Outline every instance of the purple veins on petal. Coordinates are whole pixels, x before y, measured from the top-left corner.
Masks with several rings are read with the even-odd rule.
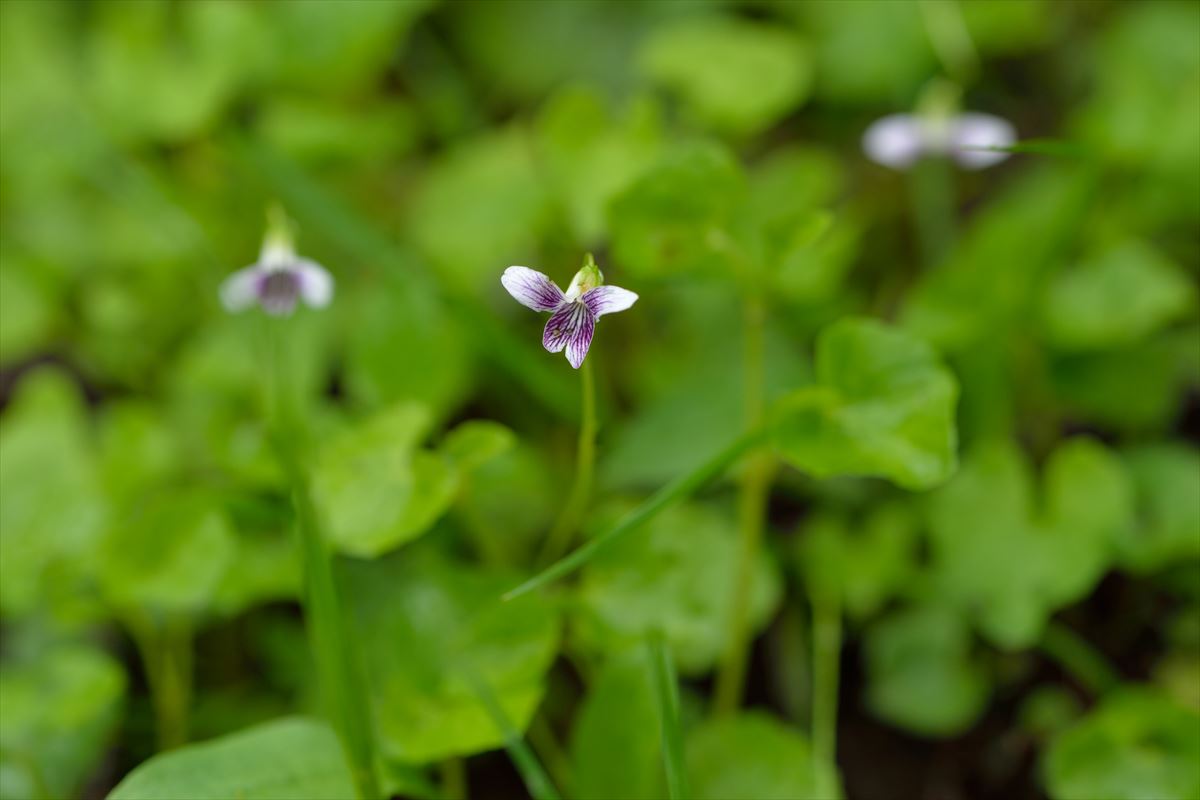
[[[596,318],[583,303],[578,302],[563,305],[551,316],[546,325],[543,338],[543,345],[550,352],[561,352],[565,347],[568,360],[574,368],[578,368],[582,363],[589,349],[595,326]]]
[[[580,316],[588,313],[586,308],[578,303],[565,303],[550,316],[545,327],[543,337],[543,346],[550,352],[554,353],[561,352],[566,346],[568,340],[574,331],[580,324],[579,320]]]
[[[509,266],[502,275],[501,282],[505,289],[521,304],[536,311],[555,311],[564,301],[564,295],[561,289],[544,274],[523,266]]]
[[[631,291],[612,285],[603,285],[591,289],[582,295],[581,302],[586,305],[595,317],[626,310],[632,306],[638,299],[638,295]]]
[[[596,316],[581,303],[579,305],[581,312],[577,315],[578,323],[575,329],[571,333],[566,343],[566,358],[573,368],[578,369],[582,364],[588,352],[593,337],[596,320]]]

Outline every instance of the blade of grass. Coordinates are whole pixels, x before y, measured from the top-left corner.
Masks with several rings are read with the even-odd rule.
[[[670,506],[688,496],[721,473],[744,453],[766,438],[768,427],[764,426],[744,434],[697,469],[665,485],[615,524],[572,552],[505,594],[502,599],[508,601],[533,591],[574,571],[590,560],[605,547],[621,536],[633,530]]]
[[[1069,627],[1057,621],[1051,621],[1045,631],[1039,646],[1042,651],[1066,670],[1087,689],[1097,696],[1102,695],[1120,683],[1120,676],[1103,655],[1092,645]]]
[[[515,727],[490,688],[479,675],[470,674],[469,679],[478,698],[505,739],[506,750],[521,776],[531,796],[536,800],[560,800],[560,795],[540,762],[521,734]]]
[[[663,756],[669,800],[684,800],[688,794],[683,755],[682,736],[680,724],[680,707],[676,671],[670,651],[661,632],[657,632],[648,640],[654,676],[654,682],[659,708]]]

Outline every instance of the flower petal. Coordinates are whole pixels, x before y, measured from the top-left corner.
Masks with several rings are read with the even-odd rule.
[[[222,282],[219,293],[222,306],[229,312],[239,312],[251,307],[258,301],[259,297],[258,289],[261,278],[265,271],[259,264],[255,264],[233,273]]]
[[[523,266],[509,266],[502,275],[501,282],[505,289],[521,304],[536,311],[554,311],[564,302],[564,295],[561,289],[544,274]]]
[[[596,319],[589,309],[583,303],[577,302],[563,305],[551,315],[544,330],[543,345],[550,352],[559,352],[566,348],[567,357],[573,367],[578,368],[586,355],[593,335]]]
[[[955,160],[962,166],[969,169],[981,169],[1006,160],[1010,154],[1005,152],[963,148],[1008,147],[1014,144],[1017,138],[1015,129],[1007,120],[988,114],[971,112],[961,114],[955,118],[950,135],[950,151]]]
[[[575,328],[579,325],[578,318],[581,309],[586,310],[580,303],[567,303],[559,307],[549,318],[544,329],[543,338],[543,345],[548,352],[556,353],[562,351]]]
[[[869,126],[863,136],[862,144],[865,154],[875,162],[897,169],[905,169],[914,163],[922,154],[925,148],[925,140],[919,119],[909,114],[896,114],[883,117]]]
[[[596,318],[588,309],[581,304],[582,312],[579,316],[579,323],[569,338],[566,344],[566,358],[573,368],[578,369],[582,364],[588,352],[594,333]]]
[[[298,278],[300,295],[309,306],[316,308],[321,308],[326,306],[331,302],[334,289],[334,282],[330,273],[318,263],[308,259],[297,259],[294,263],[294,268]]]
[[[638,295],[631,291],[613,285],[603,285],[594,288],[584,293],[581,299],[595,317],[628,309],[637,301]]]

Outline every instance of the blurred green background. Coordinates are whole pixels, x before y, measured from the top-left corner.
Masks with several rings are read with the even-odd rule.
[[[256,258],[268,207],[277,202],[296,222],[298,251],[326,265],[338,282],[333,306],[284,321],[292,394],[314,444],[313,480],[367,679],[384,783],[396,797],[527,797],[495,722],[461,676],[482,674],[567,798],[665,798],[659,720],[641,641],[660,631],[680,670],[685,754],[694,797],[812,798],[828,765],[810,742],[812,633],[823,602],[843,621],[835,780],[849,800],[1200,797],[1200,3],[1009,0],[804,2],[3,1],[0,23],[0,798],[102,798],[138,764],[187,740],[217,742],[167,778],[156,772],[123,797],[222,796],[246,764],[279,766],[259,796],[338,797],[349,791],[334,737],[321,722],[299,603],[287,482],[264,423],[264,316],[221,311],[219,282]],[[814,370],[816,333],[847,315],[873,316],[931,344],[957,380],[958,472],[932,487],[816,452],[810,469],[777,471],[748,607],[753,638],[744,711],[712,717],[713,670],[727,641],[738,549],[734,473],[631,534],[555,589],[501,605],[498,596],[529,574],[570,482],[579,412],[577,374],[539,345],[541,320],[505,295],[498,276],[510,263],[534,266],[565,286],[590,249],[612,282],[641,294],[634,309],[602,321],[589,359],[598,374],[600,433],[590,532],[717,451],[743,429],[742,280],[730,243],[756,264],[766,299],[766,395],[773,398],[858,366],[834,346]],[[936,78],[959,87],[964,109],[1004,116],[1032,146],[989,170],[892,172],[864,157],[859,138],[875,118],[913,109]]]

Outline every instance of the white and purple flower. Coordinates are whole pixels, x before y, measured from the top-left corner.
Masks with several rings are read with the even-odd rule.
[[[313,308],[320,308],[328,305],[332,298],[334,285],[331,274],[317,262],[296,256],[286,223],[273,220],[265,239],[257,262],[232,274],[221,284],[220,295],[222,305],[230,312],[243,311],[257,304],[268,314],[275,316],[291,315],[300,299]]]
[[[895,169],[905,169],[924,156],[941,156],[950,158],[966,169],[984,168],[1008,159],[1008,152],[988,149],[1010,147],[1016,142],[1016,130],[1006,119],[983,113],[967,112],[955,114],[896,114],[883,117],[868,127],[863,137],[863,148],[867,155],[876,162]]]
[[[509,266],[501,277],[502,286],[521,304],[536,311],[552,312],[543,333],[543,345],[548,352],[556,353],[565,350],[567,359],[573,368],[577,369],[582,365],[591,344],[596,323],[600,316],[625,310],[631,307],[638,298],[637,294],[622,288],[603,284],[603,276],[589,254],[584,266],[575,276],[565,293],[543,273],[523,266]]]

